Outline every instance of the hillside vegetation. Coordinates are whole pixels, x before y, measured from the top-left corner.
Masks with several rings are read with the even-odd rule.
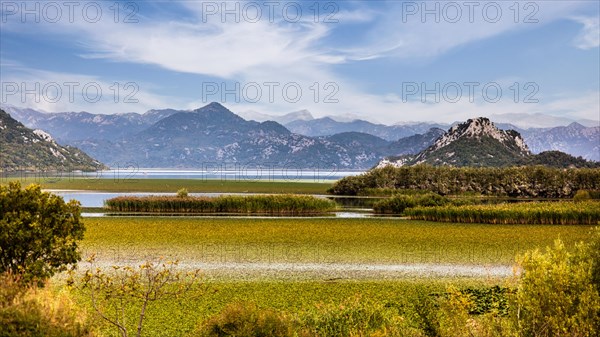
[[[579,169],[562,169],[537,166],[509,167],[505,168],[441,167],[435,167],[424,165],[413,166],[376,168],[361,175],[343,178],[333,185],[327,192],[337,195],[362,195],[379,190],[400,189],[425,190],[444,195],[469,194],[488,196],[497,196],[539,198],[572,198],[578,190],[600,190],[600,169],[585,168]]]
[[[93,171],[105,168],[103,164],[93,159],[83,152],[76,148],[68,146],[64,147],[56,143],[50,135],[41,130],[32,130],[27,128],[22,124],[15,120],[8,114],[4,111],[0,109],[0,171],[29,170],[47,171],[50,170],[67,171],[78,170]]]

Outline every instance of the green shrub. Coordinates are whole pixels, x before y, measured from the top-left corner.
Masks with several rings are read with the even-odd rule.
[[[200,324],[191,336],[214,337],[237,336],[235,337],[280,336],[320,337],[325,336],[347,337],[356,336],[420,337],[425,336],[417,327],[411,326],[410,322],[399,315],[397,308],[381,303],[363,300],[358,296],[340,303],[319,304],[312,308],[303,310],[293,315],[274,311],[270,309],[260,309],[254,304],[241,303],[231,304],[219,313]]]
[[[185,198],[188,197],[189,193],[187,189],[186,188],[182,188],[177,191],[177,197],[181,198]]]
[[[349,337],[354,336],[424,336],[419,330],[410,326],[398,313],[397,309],[392,307],[386,306],[385,303],[374,303],[371,301],[362,299],[359,295],[340,304],[322,304],[315,308],[307,312],[302,313],[300,320],[302,327],[300,331],[300,336],[312,337],[323,336]]]
[[[588,249],[588,253],[592,262],[592,282],[596,288],[596,289],[600,294],[600,227],[597,227],[594,231],[592,235],[592,239],[589,245]]]
[[[415,198],[409,196],[403,195],[399,195],[401,196],[396,196],[376,202],[373,206],[374,213],[385,214],[402,214],[408,208],[415,207],[416,203]]]
[[[590,193],[586,190],[579,190],[572,199],[576,202],[586,201],[591,199],[591,197]]]
[[[463,293],[453,287],[449,287],[445,298],[443,298],[440,302],[438,314],[439,330],[439,337],[471,337],[472,335],[468,325],[470,318],[469,313],[475,306],[471,296]]]
[[[94,336],[93,327],[83,310],[75,305],[71,299],[65,292],[57,293],[50,289],[24,286],[22,282],[16,282],[14,278],[3,274],[0,278],[0,337],[75,337]]]
[[[208,337],[224,337],[228,336],[243,337],[284,337],[293,336],[294,324],[292,320],[287,317],[272,310],[266,309],[259,309],[255,304],[241,303],[236,303],[228,306],[219,314],[209,319],[200,326],[197,332],[197,336]]]
[[[600,296],[593,282],[594,256],[591,255],[590,247],[582,244],[577,245],[573,253],[568,252],[561,240],[557,240],[553,248],[547,248],[545,253],[535,250],[520,257],[518,261],[522,269],[522,275],[519,281],[516,297],[517,304],[515,317],[520,331],[525,336],[536,336],[544,337],[569,335],[570,336],[598,336],[600,320]]]

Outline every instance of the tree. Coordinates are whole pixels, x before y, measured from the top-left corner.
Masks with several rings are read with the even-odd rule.
[[[77,263],[80,259],[80,255],[78,251],[78,241],[82,239],[85,229],[80,214],[80,204],[76,200],[65,203],[62,197],[46,192],[42,192],[40,185],[31,185],[22,190],[20,182],[12,182],[7,186],[0,186],[0,273],[9,273],[17,276],[26,283],[36,283],[43,287],[43,281],[58,272],[66,270],[69,265]]]
[[[140,337],[142,333],[143,325],[151,303],[170,298],[178,298],[192,289],[196,284],[199,278],[199,270],[194,270],[187,272],[178,269],[178,261],[170,262],[164,262],[161,258],[157,263],[146,262],[136,267],[114,265],[107,271],[94,267],[95,257],[93,254],[88,260],[90,267],[85,271],[79,283],[72,274],[67,283],[73,286],[78,286],[89,293],[93,308],[101,318],[118,329],[119,334],[123,337],[134,335]],[[132,314],[131,310],[137,311],[137,314]]]

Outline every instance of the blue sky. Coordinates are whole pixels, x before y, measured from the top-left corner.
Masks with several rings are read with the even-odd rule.
[[[599,1],[547,1],[445,2],[426,1],[148,1],[144,2],[112,1],[61,2],[9,1],[1,0],[0,39],[1,103],[53,111],[88,111],[96,113],[142,112],[156,108],[194,109],[212,101],[221,102],[233,111],[248,115],[256,112],[278,115],[306,108],[316,116],[355,116],[388,124],[411,121],[451,122],[472,117],[512,113],[540,113],[573,119],[600,120],[600,96]]]

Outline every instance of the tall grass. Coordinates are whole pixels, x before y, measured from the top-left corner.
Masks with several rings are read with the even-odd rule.
[[[440,206],[447,204],[450,201],[446,198],[434,193],[429,193],[425,194],[405,195],[398,195],[385,199],[379,201],[374,204],[373,207],[375,213],[384,214],[402,214],[406,209],[421,206],[425,207]]]
[[[600,202],[594,201],[575,202],[538,202],[503,204],[474,205],[427,207],[417,207],[405,210],[404,214],[416,220],[439,221],[443,222],[466,223],[509,224],[541,224],[564,225],[597,225],[600,221]]]
[[[213,198],[205,197],[150,196],[146,197],[133,197],[125,196],[113,198],[105,201],[105,206],[109,211],[128,212],[173,213],[242,213],[265,214],[315,214],[328,212],[335,209],[335,202],[310,196],[290,195],[256,195],[254,196],[222,196]]]
[[[86,310],[79,306],[71,296],[67,289],[62,289],[58,291],[48,284],[42,288],[35,286],[27,286],[17,281],[10,274],[2,273],[0,277],[0,336],[5,337],[88,337],[97,336],[93,320],[88,317]]]

